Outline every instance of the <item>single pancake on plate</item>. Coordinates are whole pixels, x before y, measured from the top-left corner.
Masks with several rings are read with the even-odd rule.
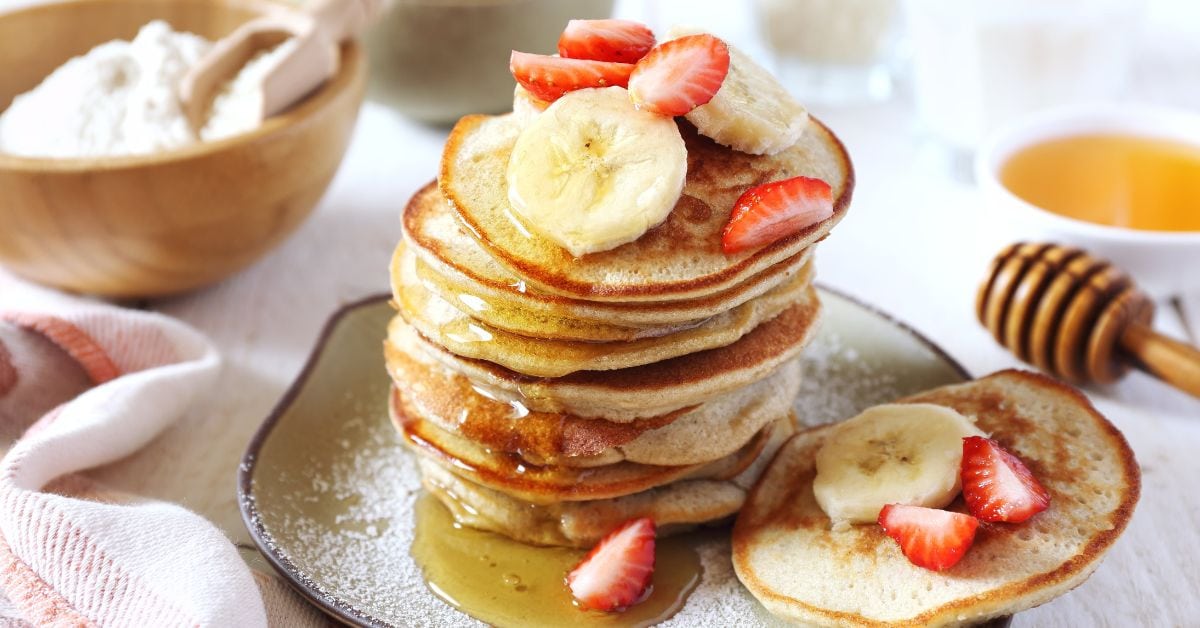
[[[1021,524],[981,523],[972,546],[958,564],[939,572],[913,565],[878,524],[861,524],[837,531],[813,495],[814,456],[834,427],[826,425],[800,432],[782,448],[748,498],[733,530],[733,564],[740,580],[768,610],[781,617],[804,624],[830,626],[934,626],[976,622],[1013,613],[1047,602],[1084,582],[1128,524],[1140,492],[1140,471],[1123,435],[1097,411],[1081,393],[1046,376],[1022,371],[1003,371],[975,381],[938,388],[900,401],[904,403],[927,403],[948,407],[975,421],[976,425],[1025,464],[1050,495],[1049,507]],[[948,509],[962,512],[966,508],[960,497]]]

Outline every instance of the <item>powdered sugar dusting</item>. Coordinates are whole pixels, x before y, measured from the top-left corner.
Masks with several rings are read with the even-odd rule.
[[[706,535],[704,541],[697,548],[703,568],[703,578],[681,611],[660,625],[666,627],[690,628],[696,626],[787,626],[788,624],[772,616],[753,598],[736,577],[731,559],[731,548],[726,527]]]
[[[430,593],[409,551],[414,536],[413,509],[421,490],[420,477],[414,458],[404,450],[383,406],[362,400],[386,400],[386,383],[365,394],[363,389],[345,393],[345,414],[325,417],[331,427],[327,434],[311,435],[336,446],[320,449],[335,455],[330,459],[311,459],[298,470],[286,469],[279,480],[295,489],[275,498],[276,505],[265,527],[271,539],[289,539],[287,544],[274,549],[293,563],[303,582],[349,614],[391,625],[410,626],[480,626],[484,625],[454,610]]]
[[[258,501],[247,508],[269,552],[301,575],[297,578],[322,601],[365,623],[410,626],[479,626],[484,625],[446,605],[429,591],[409,552],[414,536],[413,508],[421,490],[420,477],[414,458],[406,452],[386,415],[387,379],[363,381],[336,369],[318,369],[305,387],[343,390],[333,404],[320,404],[320,413],[282,419],[263,450],[254,476],[273,480],[254,483]],[[823,291],[825,310],[823,327],[801,358],[805,380],[795,406],[803,423],[812,425],[852,416],[865,407],[961,378],[954,366],[908,332],[888,320],[841,297]],[[780,626],[739,583],[731,565],[728,526],[696,533],[704,573],[700,583],[680,612],[662,624],[666,626]],[[304,392],[293,403],[297,412],[307,407]]]
[[[851,417],[867,407],[901,397],[896,376],[877,361],[863,356],[855,349],[849,346],[838,332],[831,331],[819,335],[806,350],[800,360],[804,369],[801,386],[794,408],[801,425],[814,426]]]
[[[900,324],[845,297],[822,290],[821,297],[823,306],[822,327],[800,358],[803,368],[802,383],[794,407],[801,425],[813,426],[849,418],[871,406],[889,402],[914,393],[965,379],[966,373],[929,342]]]

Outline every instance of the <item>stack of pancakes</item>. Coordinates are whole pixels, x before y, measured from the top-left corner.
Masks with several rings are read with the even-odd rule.
[[[777,449],[795,430],[791,407],[801,379],[796,357],[812,336],[821,307],[812,283],[811,249],[844,216],[853,186],[853,173],[844,148],[828,129],[813,120],[798,144],[774,156],[752,156],[715,144],[680,120],[689,155],[685,191],[666,221],[630,244],[577,259],[516,221],[508,204],[505,170],[523,121],[511,116],[467,116],[456,125],[447,144],[438,181],[417,192],[403,213],[403,236],[392,263],[392,285],[398,313],[390,325],[384,352],[394,382],[391,413],[406,442],[418,455],[425,485],[462,523],[537,544],[587,546],[630,517],[650,516],[663,534],[727,517],[742,507],[747,491]],[[751,186],[800,175],[822,178],[834,188],[834,217],[759,249],[728,255],[721,251],[721,231],[737,198]]]

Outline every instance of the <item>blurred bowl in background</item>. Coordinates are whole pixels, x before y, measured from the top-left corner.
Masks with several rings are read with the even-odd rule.
[[[993,133],[976,155],[975,176],[984,193],[991,224],[1016,240],[1046,240],[1079,246],[1129,272],[1151,294],[1158,296],[1200,292],[1200,159],[1200,113],[1162,107],[1126,104],[1073,105],[1025,117]],[[1031,202],[1029,190],[1039,186],[1047,192],[1040,203]],[[1080,138],[1087,140],[1070,145],[1063,141]],[[1147,215],[1136,214],[1139,206]]]
[[[893,72],[899,35],[899,0],[756,0],[758,29],[774,55],[780,81],[805,102],[833,106],[851,106],[889,100],[893,92]]]
[[[976,149],[989,133],[1023,115],[1057,106],[1114,99],[1124,91],[1135,39],[1144,11],[1144,0],[904,0],[908,42],[911,46],[914,94],[917,113],[926,132],[952,150],[969,153]]]
[[[445,124],[471,113],[497,113],[511,111],[514,83],[508,67],[511,50],[543,54],[556,54],[558,38],[568,20],[602,18],[610,16],[613,0],[397,0],[367,34],[366,41],[372,70],[369,97],[420,121]]]
[[[110,297],[149,297],[179,293],[220,280],[255,261],[289,235],[310,214],[334,176],[350,139],[364,91],[366,60],[361,48],[354,43],[343,46],[339,74],[297,105],[246,134],[146,156],[76,159],[31,158],[0,154],[0,263],[23,277],[58,288]],[[0,110],[6,109],[15,96],[31,89],[62,63],[108,40],[131,39],[145,22],[162,18],[175,27],[215,40],[251,18],[275,10],[270,3],[237,0],[74,0],[38,6],[0,15]]]

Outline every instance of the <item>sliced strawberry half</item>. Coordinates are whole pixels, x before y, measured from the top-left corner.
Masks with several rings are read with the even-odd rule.
[[[604,537],[566,577],[566,583],[581,608],[605,611],[621,610],[641,601],[649,590],[655,562],[655,524],[648,517],[628,521]]]
[[[698,34],[667,41],[654,48],[637,62],[629,81],[629,88],[632,99],[638,108],[669,116],[684,115],[698,106],[708,103],[722,86],[728,72],[730,60],[727,44],[712,35]]]
[[[884,506],[879,513],[878,522],[887,534],[898,542],[903,553],[913,564],[931,570],[940,571],[951,567],[961,560],[973,542],[979,521],[969,515],[918,506],[893,504]]]
[[[748,190],[736,201],[729,221],[723,230],[722,245],[724,252],[728,254],[764,245],[798,232],[809,226],[829,218],[833,213],[832,188],[823,180],[801,176],[760,185]]]
[[[654,47],[656,41],[652,31],[647,26],[634,21],[614,19],[588,20],[575,19],[569,21],[558,42],[558,50],[561,57],[626,63],[635,63]]]
[[[510,70],[516,80],[535,97],[546,102],[552,102],[568,92],[580,89],[627,85],[634,65],[630,64],[578,59],[571,59],[513,51],[510,60]]]
[[[977,436],[963,438],[963,455],[961,469],[963,496],[971,513],[981,521],[1019,523],[1046,509],[1050,502],[1050,495],[1039,483],[1022,461],[991,439]]]

